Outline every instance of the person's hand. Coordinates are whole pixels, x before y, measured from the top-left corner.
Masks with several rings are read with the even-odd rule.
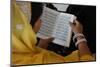
[[[53,38],[50,38],[46,39],[40,39],[38,46],[45,49],[49,46],[47,45],[55,39]]]
[[[73,34],[82,33],[83,32],[83,28],[79,21],[75,20],[72,24],[71,22],[70,25],[72,29],[72,31],[75,33]]]

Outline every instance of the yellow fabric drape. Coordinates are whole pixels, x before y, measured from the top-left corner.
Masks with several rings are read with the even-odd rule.
[[[36,35],[33,31],[31,26],[28,21],[26,16],[24,14],[19,8],[19,6],[15,3],[17,2],[13,2],[12,5],[12,64],[15,65],[19,65],[34,64],[39,64],[54,63],[69,62],[79,61],[94,60],[94,58],[93,57],[89,55],[85,55],[80,58],[78,54],[78,50],[73,52],[71,52],[73,53],[65,57],[63,57],[53,52],[40,48],[36,46],[35,45],[37,41],[36,39]]]

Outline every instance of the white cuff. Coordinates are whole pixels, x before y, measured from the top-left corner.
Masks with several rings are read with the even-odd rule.
[[[75,43],[75,39],[80,36],[83,37],[84,37],[84,35],[80,33],[78,33],[74,35],[73,40]]]
[[[79,43],[83,42],[87,42],[88,41],[84,38],[79,40],[75,43],[76,48],[77,47]]]

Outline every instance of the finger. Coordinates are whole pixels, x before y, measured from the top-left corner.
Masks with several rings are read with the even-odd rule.
[[[52,38],[48,38],[48,41],[53,41],[54,40],[53,36]]]

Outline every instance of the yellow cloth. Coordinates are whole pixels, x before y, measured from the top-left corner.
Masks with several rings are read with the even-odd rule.
[[[12,64],[14,65],[18,65],[33,64],[39,64],[54,63],[69,62],[80,61],[93,60],[93,57],[89,55],[85,55],[81,57],[78,56],[78,50],[73,52],[71,52],[73,53],[65,57],[63,57],[53,52],[40,48],[36,46],[35,45],[37,41],[36,39],[36,35],[33,31],[31,26],[28,22],[27,18],[21,10],[20,10],[18,5],[14,2],[12,4]]]
[[[24,12],[22,13],[26,14],[24,15],[27,16],[29,23],[31,19],[31,6],[30,2],[25,1],[21,2],[22,1],[16,1],[17,5],[21,6],[20,7],[20,10]]]

